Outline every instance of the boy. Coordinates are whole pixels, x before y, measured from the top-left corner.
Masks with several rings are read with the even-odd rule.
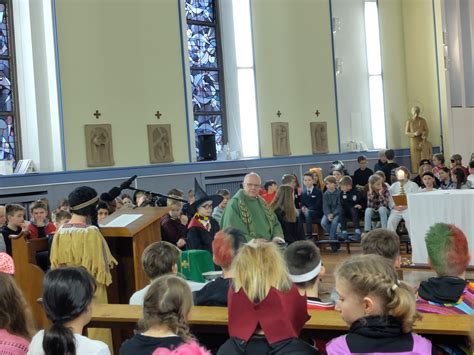
[[[365,234],[362,238],[361,245],[363,254],[376,254],[382,256],[387,259],[391,260],[396,269],[400,268],[401,261],[400,252],[400,241],[398,235],[394,232],[384,229],[377,229]]]
[[[439,187],[440,189],[445,190],[452,189],[453,187],[453,182],[451,181],[450,174],[450,169],[446,167],[442,167],[439,171],[439,178],[440,182]]]
[[[99,201],[96,208],[97,212],[97,220],[98,224],[102,224],[101,223],[105,218],[109,216],[109,210],[107,202]]]
[[[341,237],[346,241],[348,237],[347,226],[347,216],[350,215],[353,223],[354,230],[354,236],[350,239],[354,241],[360,241],[361,236],[360,223],[360,219],[359,215],[363,209],[364,199],[361,193],[358,189],[353,189],[352,179],[348,176],[343,176],[339,184],[341,192],[340,191],[341,205],[341,213],[340,218],[342,233]]]
[[[30,239],[34,239],[47,237],[48,235],[53,234],[56,230],[55,225],[47,219],[48,207],[43,201],[39,200],[32,204],[30,209],[32,217],[31,222],[28,226],[29,235]]]
[[[325,181],[327,190],[325,192],[323,196],[323,209],[324,215],[321,224],[324,230],[329,234],[329,238],[336,241],[336,233],[339,222],[340,215],[341,211],[341,204],[339,191],[336,187],[336,178],[333,176],[327,176],[324,181]],[[340,243],[335,243],[330,245],[333,252],[337,252],[340,247]]]
[[[319,224],[323,215],[323,195],[321,191],[314,183],[314,176],[311,172],[306,172],[303,177],[303,185],[304,183],[303,191],[301,197],[301,207],[300,216],[301,220],[306,223],[306,235],[312,235],[312,223],[315,222]]]
[[[367,157],[362,155],[357,158],[357,159],[359,165],[359,169],[355,170],[352,180],[356,188],[360,189],[364,189],[367,184],[368,184],[368,180],[371,175],[373,175],[373,171],[369,168],[367,168]]]
[[[24,221],[25,209],[21,205],[15,204],[10,204],[5,207],[7,222],[8,223],[1,228],[1,233],[3,236],[6,247],[6,252],[11,256],[12,254],[11,241],[9,237],[11,235],[18,235],[24,230],[26,231],[28,228]]]
[[[289,271],[291,281],[296,285],[301,295],[306,295],[307,299],[307,309],[334,310],[334,305],[331,303],[322,302],[319,296],[319,286],[320,278],[324,276],[325,272],[325,268],[322,264],[320,252],[313,242],[309,241],[296,241],[288,246],[284,254]]]
[[[378,160],[374,167],[374,172],[381,171],[384,165],[385,166],[387,164],[387,160],[385,156],[385,150],[380,150],[378,154]]]
[[[439,173],[442,168],[445,167],[445,159],[444,155],[440,153],[437,153],[433,155],[432,161],[434,166],[432,171],[435,176],[435,177],[439,179]]]
[[[69,222],[72,216],[71,213],[65,210],[60,210],[55,213],[55,225],[56,229],[58,229],[63,225]]]
[[[466,184],[472,189],[474,189],[474,161],[470,161],[468,165],[469,169],[469,174],[467,178],[467,182]]]
[[[225,208],[231,196],[230,195],[230,191],[226,189],[221,189],[216,192],[216,194],[222,196],[223,198],[222,202],[217,206],[213,209],[212,216],[215,219],[220,223],[221,218]]]
[[[389,149],[385,151],[385,156],[387,160],[387,163],[383,166],[381,170],[383,171],[386,177],[386,182],[390,184],[392,183],[391,178],[392,174],[392,170],[393,170],[399,167],[399,164],[395,163],[394,158],[395,158],[395,154],[394,150],[390,149]]]
[[[146,275],[150,280],[151,282],[162,275],[171,274],[177,274],[177,262],[180,254],[180,250],[172,244],[164,241],[160,241],[149,245],[144,251],[141,258],[142,266]],[[129,304],[134,305],[143,305],[144,297],[150,285],[134,293],[130,299]],[[206,284],[189,281],[187,282],[193,292],[199,290]]]
[[[276,192],[278,188],[278,186],[275,180],[267,180],[264,185],[264,189],[260,194],[261,197],[269,204],[271,204],[276,194]]]
[[[186,225],[182,223],[180,217],[183,203],[172,199],[167,199],[167,206],[171,208],[169,212],[162,217],[160,221],[161,229],[161,236],[163,241],[166,241],[177,246],[179,248],[184,248],[186,244],[186,236],[187,230]],[[170,195],[172,197],[176,196]]]

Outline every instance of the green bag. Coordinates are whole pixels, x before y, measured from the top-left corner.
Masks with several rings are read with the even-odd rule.
[[[178,262],[178,272],[184,276],[188,280],[199,282],[204,282],[205,280],[201,273],[212,271],[216,270],[215,269],[213,261],[212,256],[208,251],[204,250],[191,250],[187,251],[183,251],[180,255]]]

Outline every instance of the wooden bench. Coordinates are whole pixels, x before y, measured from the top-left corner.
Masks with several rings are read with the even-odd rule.
[[[419,334],[427,336],[436,336],[436,340],[442,335],[450,338],[457,337],[464,337],[470,335],[471,319],[470,315],[449,315],[423,314],[423,319],[415,324],[414,331]],[[95,304],[93,308],[92,319],[88,327],[121,328],[134,327],[136,323],[142,316],[142,306],[137,306],[114,304]],[[227,308],[223,307],[212,307],[194,306],[192,309],[189,322],[194,332],[198,333],[202,330],[219,329],[226,334],[228,321]],[[347,324],[341,319],[340,314],[336,311],[330,311],[308,310],[311,318],[305,325],[304,330],[319,336],[323,331],[329,331],[329,333],[338,335],[347,332],[348,328]]]

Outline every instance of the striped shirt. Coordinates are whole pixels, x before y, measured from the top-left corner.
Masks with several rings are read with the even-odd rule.
[[[319,298],[315,297],[307,297],[307,309],[320,310],[334,310],[335,308],[334,304],[332,303],[322,302]]]
[[[453,303],[444,304],[427,301],[418,296],[417,299],[417,311],[424,313],[447,314],[473,314],[474,298],[474,282],[469,282],[466,286],[461,296],[457,302]]]

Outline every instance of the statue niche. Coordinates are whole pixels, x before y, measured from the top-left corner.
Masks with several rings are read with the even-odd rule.
[[[324,153],[329,153],[328,145],[327,126],[327,122],[310,122],[310,128],[312,147],[312,154]]]
[[[272,140],[273,156],[286,156],[291,155],[289,139],[289,126],[288,122],[272,122],[271,125],[272,136]]]
[[[88,167],[96,167],[111,166],[115,165],[113,154],[112,135],[112,129],[110,124],[98,124],[94,125],[85,125],[86,152],[87,164]]]
[[[149,151],[150,163],[165,163],[174,161],[172,145],[171,132],[171,124],[161,124],[157,125],[147,125],[148,137]]]

